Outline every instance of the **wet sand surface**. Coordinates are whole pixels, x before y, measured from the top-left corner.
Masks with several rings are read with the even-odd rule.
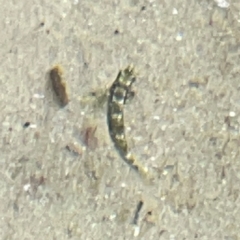
[[[240,49],[240,5],[237,0],[231,1],[228,8],[224,8],[215,1],[207,0],[186,1],[182,0],[122,1],[93,0],[73,1],[43,1],[39,4],[33,1],[11,1],[1,3],[0,27],[1,31],[0,44],[0,110],[0,162],[1,166],[0,177],[0,239],[77,239],[92,240],[165,239],[178,240],[189,239],[240,240],[239,226],[240,218],[240,161],[239,156],[240,102],[239,59]],[[137,78],[133,85],[134,97],[124,107],[124,122],[128,144],[132,153],[154,176],[150,185],[146,184],[119,156],[109,136],[106,116],[107,110],[106,95],[118,72],[131,64],[136,68]],[[59,106],[57,97],[52,88],[49,71],[55,66],[61,68],[63,86],[69,89],[63,106]]]

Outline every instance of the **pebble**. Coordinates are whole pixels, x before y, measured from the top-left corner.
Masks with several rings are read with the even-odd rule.
[[[230,111],[229,114],[230,117],[235,117],[236,115],[236,113],[232,111]]]
[[[225,0],[215,0],[215,1],[220,8],[227,8],[231,5]]]
[[[177,15],[178,14],[178,10],[175,8],[173,8],[172,13],[173,15]]]

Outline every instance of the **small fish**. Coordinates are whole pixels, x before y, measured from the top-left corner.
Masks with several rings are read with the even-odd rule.
[[[51,69],[50,72],[50,78],[52,82],[52,86],[55,93],[58,98],[59,102],[62,107],[65,107],[69,102],[69,98],[66,83],[64,79],[63,78],[63,71],[61,67],[57,65]]]
[[[124,119],[123,108],[128,96],[131,91],[131,87],[132,83],[136,80],[132,67],[128,67],[123,71],[121,70],[110,88],[108,102],[108,112],[107,114],[109,131],[111,138],[115,146],[120,153],[120,155],[126,156],[128,152],[128,148],[126,139],[125,135],[124,124]]]
[[[107,118],[109,133],[115,147],[119,153],[122,159],[132,168],[142,176],[148,177],[148,172],[135,158],[129,151],[127,142],[125,134],[124,119],[124,114],[123,109],[126,102],[129,98],[133,96],[131,89],[132,84],[136,81],[136,78],[133,67],[129,66],[124,70],[120,70],[115,81],[113,83],[109,91],[108,103],[107,112]]]

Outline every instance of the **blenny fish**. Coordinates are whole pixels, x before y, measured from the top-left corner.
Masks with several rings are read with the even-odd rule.
[[[134,72],[134,68],[132,66],[128,66],[125,70],[120,70],[115,80],[111,86],[109,91],[107,111],[107,118],[109,133],[115,147],[122,159],[132,168],[138,173],[145,178],[148,177],[148,172],[135,158],[129,151],[127,142],[125,134],[124,119],[124,113],[123,109],[125,104],[128,99],[134,95],[131,89],[132,84],[136,81],[136,76]]]

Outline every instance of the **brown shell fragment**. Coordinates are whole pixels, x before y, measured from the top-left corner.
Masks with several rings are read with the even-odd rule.
[[[61,107],[65,107],[69,102],[69,98],[68,94],[67,87],[65,80],[63,78],[63,69],[59,66],[57,65],[51,69],[50,72],[50,77],[52,84],[53,89],[56,95],[61,106]]]
[[[81,132],[81,137],[83,142],[86,147],[92,150],[94,150],[96,148],[98,144],[98,140],[96,136],[95,135],[97,128],[97,126],[88,126],[84,128]]]
[[[70,152],[71,152],[77,155],[82,155],[83,151],[83,149],[78,145],[76,143],[70,142],[70,143],[66,145],[66,149]]]

